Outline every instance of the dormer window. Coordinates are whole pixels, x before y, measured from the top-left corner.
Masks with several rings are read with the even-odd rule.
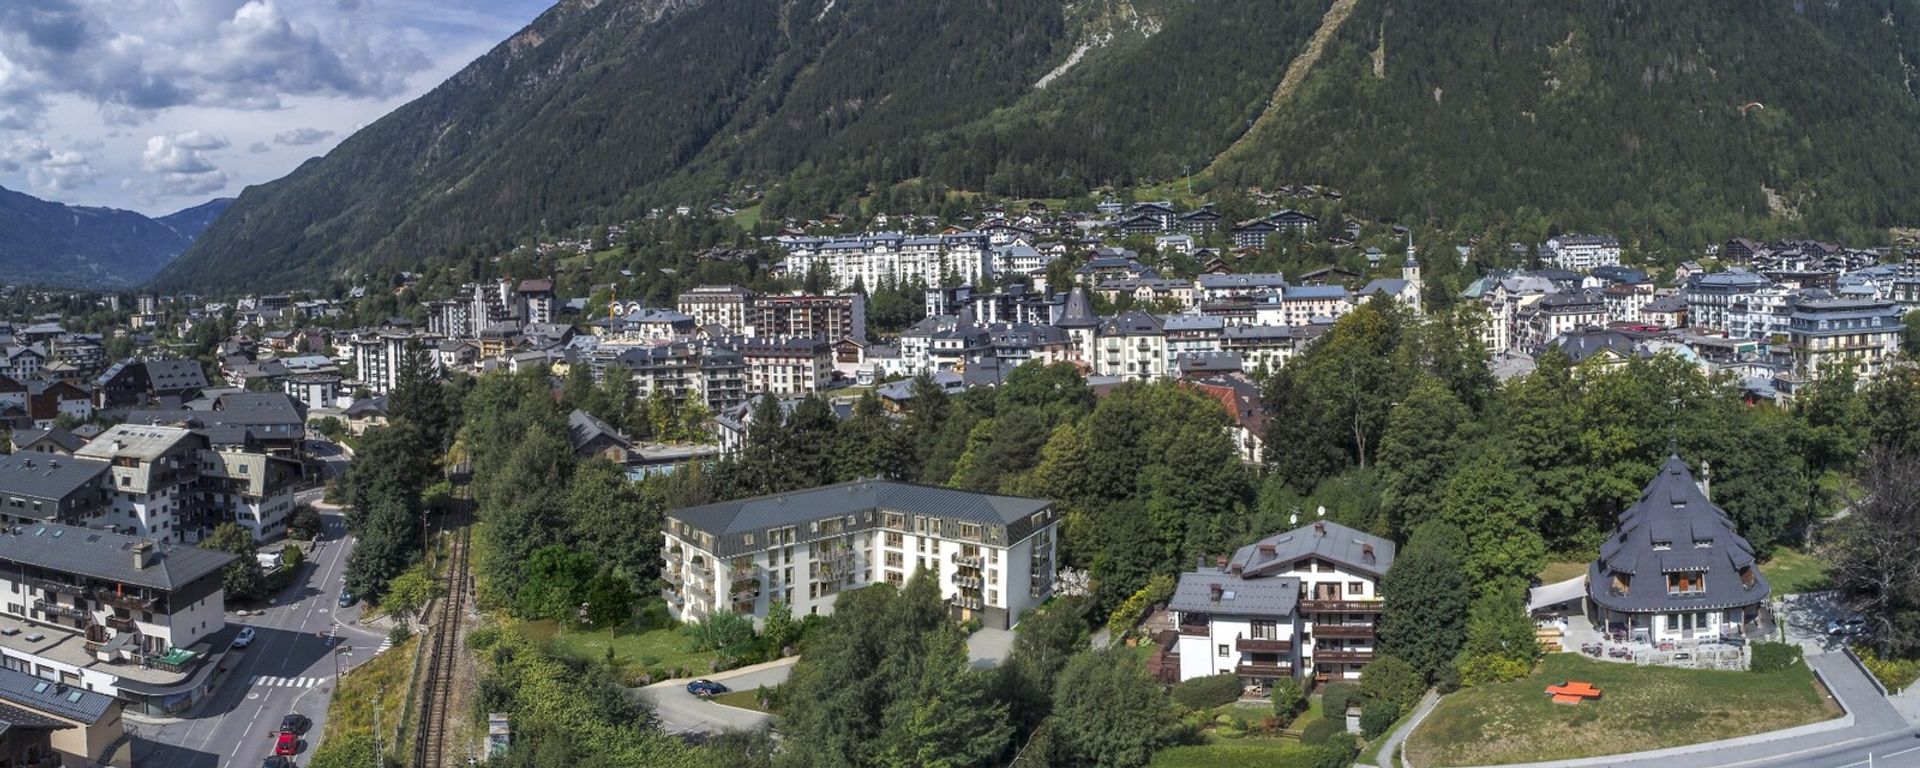
[[[1713,542],[1711,539],[1696,539],[1693,543],[1694,548],[1699,549],[1712,547]]]
[[[1755,570],[1752,566],[1748,566],[1739,569],[1739,577],[1743,588],[1750,589],[1755,585],[1757,580]]]
[[[1656,540],[1652,542],[1653,550],[1659,551],[1670,550],[1672,545],[1672,541],[1664,541]]]
[[[1667,575],[1669,595],[1682,596],[1701,595],[1705,593],[1704,573],[1690,572],[1686,573],[1675,573]]]

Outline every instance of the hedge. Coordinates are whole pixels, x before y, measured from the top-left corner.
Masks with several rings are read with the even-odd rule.
[[[1767,673],[1781,671],[1796,665],[1802,660],[1803,650],[1799,645],[1782,642],[1767,641],[1754,643],[1751,647],[1751,656],[1750,671],[1758,673]]]
[[[1189,679],[1180,683],[1173,688],[1171,696],[1174,701],[1191,709],[1206,709],[1232,703],[1240,697],[1243,689],[1238,675],[1226,673]]]
[[[1335,736],[1346,733],[1344,725],[1330,720],[1321,719],[1310,723],[1304,728],[1300,738],[1301,742],[1308,745],[1317,746],[1322,745]]]

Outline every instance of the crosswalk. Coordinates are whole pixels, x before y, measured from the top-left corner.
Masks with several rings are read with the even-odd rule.
[[[291,677],[269,676],[253,676],[252,685],[257,687],[262,686],[296,688],[310,688],[324,681],[323,677]]]
[[[381,654],[390,649],[393,645],[392,640],[390,638],[384,638],[375,651],[375,655]]]

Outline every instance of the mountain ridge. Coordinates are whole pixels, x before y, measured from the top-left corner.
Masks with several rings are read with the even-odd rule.
[[[9,282],[92,289],[130,288],[144,283],[183,251],[231,203],[231,198],[217,199],[158,218],[123,209],[68,205],[0,187],[0,271]]]

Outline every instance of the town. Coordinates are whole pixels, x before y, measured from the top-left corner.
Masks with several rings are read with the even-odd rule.
[[[409,273],[287,294],[216,297],[8,288],[0,409],[11,439],[0,469],[0,559],[17,599],[0,616],[0,702],[21,713],[5,748],[24,765],[405,764],[588,759],[587,741],[553,742],[557,726],[644,765],[922,764],[925,743],[960,744],[948,765],[1189,765],[1252,758],[1280,765],[1478,765],[1624,754],[1609,765],[1842,764],[1920,722],[1910,576],[1890,575],[1913,526],[1920,262],[1897,248],[1735,238],[1677,261],[1645,258],[1609,234],[1556,234],[1538,243],[1445,243],[1398,225],[1314,214],[1339,196],[1329,189],[1254,192],[1275,207],[1235,223],[1209,203],[1103,202],[1083,211],[995,204],[956,217],[887,214],[761,224],[759,238],[693,247],[667,233],[733,226],[736,209],[658,211],[644,222],[516,250],[482,280]],[[639,267],[621,256],[662,235],[697,268]],[[579,673],[634,701],[542,699]],[[1718,713],[1711,728],[1646,727],[1642,720],[1703,705]],[[946,699],[971,709],[912,727],[900,716]],[[1612,738],[1568,743],[1554,734],[1580,722]],[[1521,708],[1528,723],[1489,720],[1494,708]],[[656,723],[642,734],[617,732],[631,716]],[[867,647],[883,626],[901,645]]]

